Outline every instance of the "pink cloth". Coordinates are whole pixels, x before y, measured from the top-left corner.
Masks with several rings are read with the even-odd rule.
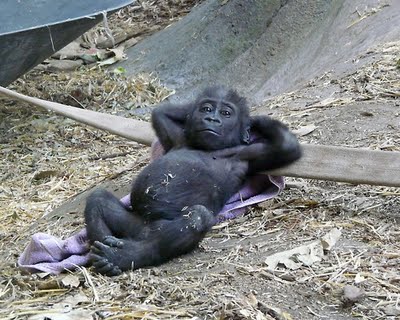
[[[61,240],[53,236],[47,234],[41,233],[34,234],[30,242],[18,260],[18,264],[21,270],[32,273],[37,272],[45,272],[53,274],[58,274],[66,270],[72,270],[79,266],[87,265],[89,261],[89,247],[86,229],[82,229],[81,231],[65,240]],[[233,196],[226,204],[218,215],[218,222],[237,217],[245,212],[248,206],[270,199],[278,195],[284,189],[284,181],[283,177],[263,175],[259,174],[249,178],[238,193]],[[165,153],[160,143],[157,140],[153,142],[151,150],[151,161],[161,156]],[[125,207],[129,208],[131,204],[129,194],[120,200]]]
[[[89,263],[89,247],[86,229],[82,229],[81,231],[70,237],[65,240],[61,240],[53,236],[43,233],[37,233],[33,235],[30,242],[21,255],[18,260],[19,267],[24,271],[33,273],[36,272],[45,272],[53,274],[58,274],[66,270],[71,270],[76,269],[77,266],[83,266]]]

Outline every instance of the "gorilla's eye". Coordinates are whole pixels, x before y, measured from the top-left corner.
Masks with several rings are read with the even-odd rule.
[[[220,112],[223,116],[228,117],[232,116],[231,115],[231,112],[228,110],[223,110]]]
[[[200,109],[201,112],[211,112],[212,110],[212,105],[209,103],[205,103],[205,105],[204,103]]]

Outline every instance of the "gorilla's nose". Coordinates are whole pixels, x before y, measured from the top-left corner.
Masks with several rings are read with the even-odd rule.
[[[213,116],[207,116],[203,119],[207,122],[209,122],[215,124],[221,124],[221,120],[217,117]]]

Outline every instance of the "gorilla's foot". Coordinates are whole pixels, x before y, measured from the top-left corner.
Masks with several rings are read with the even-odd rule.
[[[111,276],[116,276],[121,274],[122,272],[121,268],[117,265],[123,252],[124,243],[123,240],[116,238],[112,236],[106,236],[102,242],[98,241],[94,242],[91,248],[91,252],[90,256],[92,264],[97,272],[104,275]]]

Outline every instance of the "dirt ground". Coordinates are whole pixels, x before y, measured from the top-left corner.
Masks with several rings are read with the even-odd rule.
[[[64,238],[83,228],[82,207],[86,195],[92,187],[101,185],[115,191],[118,196],[125,195],[135,174],[149,162],[148,149],[135,143],[45,112],[38,108],[0,99],[0,268],[0,319],[245,319],[400,319],[400,188],[362,186],[301,179],[287,179],[287,187],[280,196],[250,209],[246,215],[217,225],[196,251],[161,266],[129,272],[114,278],[99,276],[86,267],[57,276],[22,274],[16,266],[16,260],[34,232],[46,232]],[[295,130],[302,142],[400,152],[400,41],[371,48],[359,57],[359,68],[348,73],[324,73],[296,91],[271,98],[253,110],[253,114],[268,114],[282,120]],[[172,93],[149,75],[128,79],[99,68],[84,68],[70,73],[32,72],[9,87],[20,92],[63,103],[77,100],[87,108],[126,116],[147,118],[147,108]],[[293,270],[281,264],[271,272],[265,261],[268,256],[315,241],[334,228],[340,229],[342,233],[336,245],[324,255],[322,260]],[[179,15],[172,9],[157,13],[151,3],[142,1],[142,8],[133,11],[143,18],[150,12],[164,24]],[[194,1],[166,1],[166,9],[179,3],[185,11]],[[358,288],[360,295],[353,299],[343,292],[349,285]]]

